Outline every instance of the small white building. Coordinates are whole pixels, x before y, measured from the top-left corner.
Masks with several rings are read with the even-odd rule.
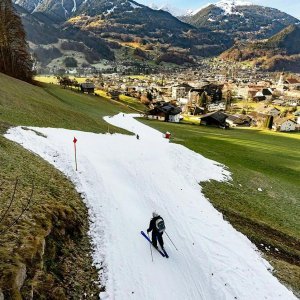
[[[297,122],[296,126],[296,130],[300,131],[300,116],[298,116],[296,120],[296,124]]]
[[[297,126],[297,123],[294,121],[290,119],[286,118],[279,118],[275,120],[274,119],[273,128],[276,131],[286,132],[295,131]]]
[[[182,115],[179,114],[175,115],[170,115],[169,118],[169,122],[178,123],[180,122],[181,116]]]
[[[177,101],[178,101],[180,105],[186,105],[188,103],[189,99],[187,98],[178,98]]]

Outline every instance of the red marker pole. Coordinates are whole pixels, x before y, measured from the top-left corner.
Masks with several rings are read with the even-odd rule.
[[[74,137],[73,141],[74,145],[75,156],[75,160],[76,172],[77,170],[77,160],[76,149],[76,145],[77,139]]]

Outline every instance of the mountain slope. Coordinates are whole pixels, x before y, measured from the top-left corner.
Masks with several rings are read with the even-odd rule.
[[[214,33],[207,29],[198,29],[189,24],[182,22],[164,10],[155,10],[131,0],[114,0],[110,1],[104,0],[66,0],[62,1],[56,0],[43,0],[39,1],[31,0],[14,0],[23,5],[22,18],[28,33],[28,40],[35,44],[34,48],[38,48],[38,61],[44,56],[43,65],[55,65],[60,64],[60,57],[68,55],[76,55],[78,51],[84,54],[85,60],[79,59],[81,64],[95,63],[102,59],[112,60],[116,57],[124,61],[128,60],[132,63],[136,63],[135,55],[129,49],[138,48],[139,53],[145,52],[139,59],[143,61],[153,60],[159,63],[163,61],[181,64],[188,62],[192,63],[196,57],[217,55],[232,46],[232,41],[226,34]],[[49,44],[41,49],[40,44]],[[24,7],[31,8],[27,13]],[[92,55],[93,50],[97,55]]]
[[[23,7],[17,4],[14,5],[16,10],[21,17],[26,33],[28,41],[37,44],[45,44],[56,43],[58,40],[57,29],[48,19],[48,22],[42,19],[37,15],[33,15],[27,10]],[[46,17],[43,18],[46,19]]]
[[[210,29],[214,31],[224,31],[234,37],[239,39],[254,38],[267,38],[275,34],[287,26],[299,22],[299,20],[287,14],[276,9],[257,5],[253,5],[248,2],[233,0],[223,0],[216,4],[212,4],[191,15],[181,18],[185,21],[192,25],[200,28],[202,27]]]
[[[284,70],[297,72],[300,71],[300,25],[291,25],[286,28],[272,37],[266,40],[249,43],[238,43],[228,50],[221,54],[220,58],[226,60],[243,61],[247,60],[252,61],[271,71],[280,71]]]
[[[286,55],[300,54],[300,26],[292,25],[286,28],[266,41],[265,43],[262,43],[263,47],[270,49],[279,49],[283,51]]]
[[[26,37],[33,55],[41,65],[45,66],[54,59],[62,58],[73,54],[71,51],[79,53],[84,58],[83,60],[86,64],[95,62],[100,59],[114,60],[114,54],[110,49],[104,40],[90,33],[85,33],[77,28],[65,28],[63,31],[60,24],[55,23],[46,15],[42,13],[32,13],[17,4],[14,5],[16,10],[21,17],[26,33]]]

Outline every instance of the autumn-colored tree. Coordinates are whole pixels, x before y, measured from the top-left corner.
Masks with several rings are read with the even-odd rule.
[[[199,106],[204,108],[205,110],[207,105],[208,100],[207,98],[207,94],[204,90],[200,96],[199,101]]]
[[[12,4],[11,0],[1,0],[0,3],[0,72],[4,73],[22,80],[29,81],[31,80],[33,74],[32,69],[32,63],[30,55],[28,51],[28,46],[25,39],[25,32],[20,18],[15,11]]]

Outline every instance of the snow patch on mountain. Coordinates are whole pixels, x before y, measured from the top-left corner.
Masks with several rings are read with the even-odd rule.
[[[77,9],[77,5],[76,0],[73,0],[74,5],[72,9],[72,12],[76,12]]]
[[[238,6],[250,6],[254,4],[252,3],[247,1],[239,0],[222,0],[215,4],[215,6],[220,8],[224,11],[225,15],[239,14],[241,14],[235,11]]]
[[[18,5],[19,5],[24,8],[30,12],[31,12],[44,0],[33,0],[29,1],[21,0],[15,0],[12,2]]]
[[[131,7],[135,9],[138,8],[142,8],[142,6],[137,3],[134,3],[130,1],[129,4],[130,2]]]
[[[249,6],[254,4],[250,2],[242,0],[221,0],[215,4],[211,3],[207,3],[207,4],[195,10],[188,10],[185,15],[186,16],[193,16],[200,12],[202,10],[211,5],[213,5],[223,10],[225,15],[234,15],[232,14],[238,15],[242,15],[242,14],[236,11],[236,8],[240,6]]]
[[[67,9],[64,7],[64,0],[61,0],[61,4],[65,14],[65,17],[67,17],[68,13]]]

